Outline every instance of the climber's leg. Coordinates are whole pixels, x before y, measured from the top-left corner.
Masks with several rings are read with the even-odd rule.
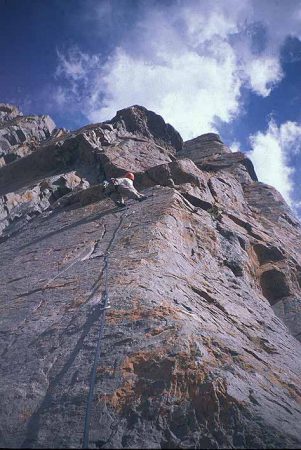
[[[123,186],[119,186],[118,189],[118,190],[121,194],[123,196],[130,199],[134,199],[140,201],[145,200],[147,197],[142,194],[139,193],[134,187],[132,188],[128,188]]]
[[[115,205],[121,207],[125,206],[124,198],[123,197],[119,191],[114,191],[110,196],[110,198],[114,201]]]

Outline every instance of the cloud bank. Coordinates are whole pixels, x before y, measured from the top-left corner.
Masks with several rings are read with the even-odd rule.
[[[301,162],[301,125],[295,122],[287,121],[279,126],[271,119],[266,132],[258,132],[250,137],[252,150],[248,155],[254,164],[256,172],[260,181],[264,182],[277,188],[283,196],[290,206],[294,206],[295,201],[294,194],[298,181],[295,176],[294,162],[299,159],[299,165]]]
[[[73,47],[64,52],[58,50],[58,66],[55,74],[57,83],[54,98],[61,108],[79,108],[89,121],[97,122],[111,118],[117,110],[133,104],[140,104],[160,114],[177,129],[187,139],[208,131],[215,131],[216,119],[228,123],[241,113],[243,106],[241,102],[241,90],[243,86],[262,96],[267,96],[283,76],[279,60],[281,46],[288,35],[298,36],[301,17],[300,2],[292,0],[288,2],[260,2],[256,0],[198,1],[185,0],[166,3],[153,1],[140,2],[139,14],[133,14],[133,23],[118,26],[126,28],[118,33],[120,40],[106,57],[102,51],[92,54]],[[85,25],[95,32],[108,28],[108,24],[116,23],[113,19],[116,9],[133,7],[132,2],[119,3],[90,1],[85,16]],[[121,17],[126,13],[118,11]]]

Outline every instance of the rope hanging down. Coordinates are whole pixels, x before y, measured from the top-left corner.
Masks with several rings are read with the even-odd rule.
[[[89,392],[87,402],[84,425],[83,442],[82,449],[89,448],[89,438],[90,422],[93,399],[96,377],[96,372],[100,357],[101,342],[103,335],[104,331],[106,310],[109,306],[108,278],[109,270],[109,262],[110,250],[114,242],[125,217],[125,212],[128,208],[127,207],[121,216],[118,224],[115,230],[104,255],[104,290],[103,299],[101,305],[97,305],[100,309],[101,316],[100,319],[99,330],[96,348],[93,365],[91,372],[89,388]]]

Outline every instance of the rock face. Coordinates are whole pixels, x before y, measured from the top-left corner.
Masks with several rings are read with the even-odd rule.
[[[0,122],[5,122],[10,121],[14,119],[19,116],[23,116],[23,113],[14,105],[0,103]]]
[[[17,107],[11,105],[0,103],[0,167],[8,163],[12,162],[21,157],[28,155],[37,148],[42,141],[50,137],[55,128],[55,124],[49,116],[25,116],[19,111]]]
[[[301,442],[300,370],[301,352],[300,339],[301,261],[300,224],[276,190],[258,181],[251,162],[241,153],[229,153],[217,135],[208,134],[182,144],[179,135],[158,116],[142,107],[135,106],[121,111],[109,122],[87,126],[75,132],[55,132],[32,152],[0,168],[1,259],[1,402],[0,443],[2,447],[35,448],[78,448],[82,446],[84,422],[91,372],[100,326],[105,322],[92,406],[89,447],[95,448],[299,448]],[[127,209],[120,210],[104,197],[99,183],[106,177],[122,175],[127,169],[136,173],[136,186],[149,198],[139,204],[129,200]],[[107,281],[111,309],[100,310]],[[109,255],[109,271],[105,269],[107,251]]]
[[[218,134],[212,133],[207,133],[196,138],[189,140],[184,143],[183,154],[186,157],[188,157],[196,162],[202,161],[206,157],[219,154],[230,153],[230,149],[223,144]]]
[[[157,140],[164,146],[169,143],[172,146],[178,151],[182,149],[183,145],[183,141],[180,135],[170,124],[166,124],[162,117],[143,107],[137,105],[118,111],[115,117],[107,123],[113,124],[118,129],[125,130],[131,133],[137,133],[143,136]]]

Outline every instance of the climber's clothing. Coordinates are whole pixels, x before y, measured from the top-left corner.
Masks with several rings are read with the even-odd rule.
[[[129,178],[123,177],[118,178],[110,178],[109,182],[105,182],[104,187],[105,185],[105,195],[109,196],[114,202],[118,206],[125,206],[125,198],[133,199],[141,201],[147,198],[138,192],[135,188],[133,184],[133,180]]]

